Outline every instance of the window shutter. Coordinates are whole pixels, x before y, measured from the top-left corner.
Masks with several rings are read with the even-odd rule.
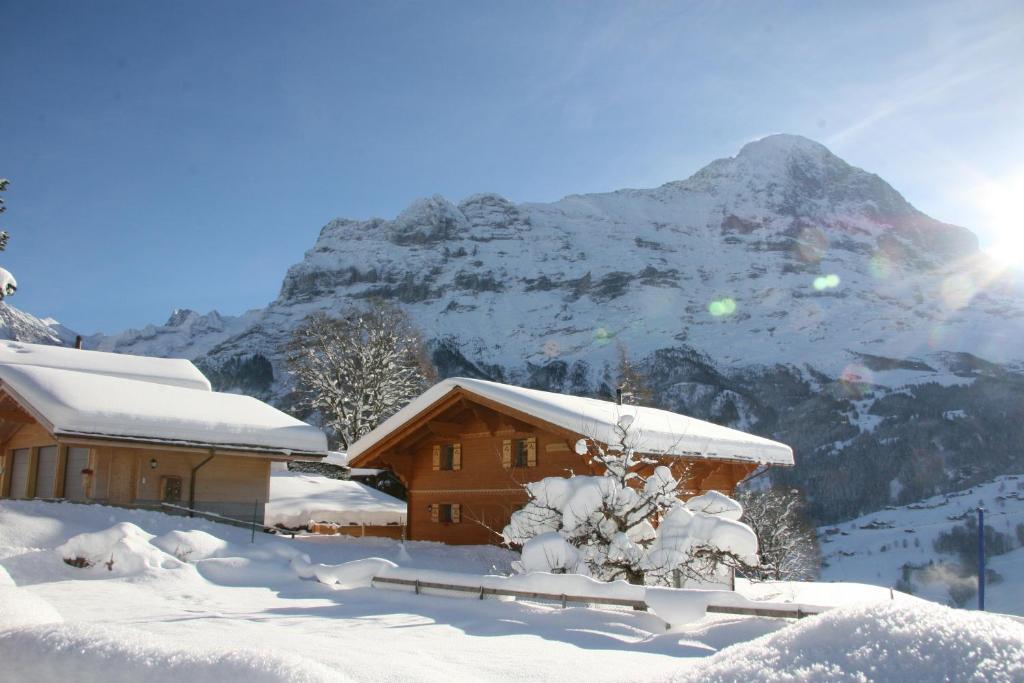
[[[432,469],[437,472],[440,468],[441,445],[434,445],[432,453]]]
[[[430,509],[431,523],[438,523],[439,519],[439,504],[431,504]]]
[[[510,470],[512,462],[512,441],[508,439],[504,439],[502,445],[502,467]]]
[[[452,523],[459,523],[461,518],[461,504],[451,504],[451,517]]]
[[[453,457],[452,470],[461,470],[461,444],[456,442],[453,446]]]
[[[527,457],[527,467],[536,467],[537,463],[536,442],[536,437],[530,437],[526,439]]]

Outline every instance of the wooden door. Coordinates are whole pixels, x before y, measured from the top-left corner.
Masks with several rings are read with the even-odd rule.
[[[80,447],[69,447],[68,451],[64,482],[64,498],[73,501],[84,501],[86,497],[83,482],[82,470],[88,468],[89,454],[89,449]]]
[[[10,498],[27,498],[30,475],[31,454],[30,449],[24,448],[13,450],[13,463],[11,475],[11,479]]]
[[[52,498],[55,494],[55,489],[58,460],[58,448],[54,445],[39,448],[38,453],[37,478],[34,497],[39,498]]]
[[[115,451],[110,460],[110,470],[108,488],[108,499],[110,503],[126,505],[134,502],[137,475],[136,470],[137,459],[133,453],[119,453]]]

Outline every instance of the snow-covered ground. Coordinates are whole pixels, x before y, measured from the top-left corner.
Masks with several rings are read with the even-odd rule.
[[[1013,550],[995,556],[989,548],[987,567],[1002,577],[988,584],[986,590],[986,608],[991,611],[1024,616],[1024,537],[1018,527],[1024,524],[1024,475],[1007,475],[964,491],[941,495],[905,506],[889,508],[836,525],[818,529],[825,564],[821,577],[826,581],[859,582],[895,588],[901,580],[909,581],[913,594],[942,603],[952,604],[951,587],[971,592],[976,581],[976,572],[967,577],[956,577],[951,570],[958,560],[952,552],[940,552],[935,549],[935,541],[939,536],[976,518],[976,507],[985,507],[985,525],[1006,536]],[[968,597],[964,606],[975,607],[975,597]]]
[[[345,525],[404,525],[406,521],[406,503],[359,482],[334,479],[313,474],[284,470],[274,470],[272,474],[270,484],[270,499],[266,507],[265,523],[272,526],[279,524],[289,528],[302,528],[309,522],[324,522]]]
[[[859,604],[798,622],[717,615],[668,633],[656,615],[627,609],[563,608],[537,603],[452,598],[364,588],[342,590],[297,577],[289,561],[300,553],[327,565],[377,556],[409,568],[485,573],[506,573],[515,554],[493,547],[449,547],[432,543],[399,543],[385,539],[310,536],[289,540],[259,534],[251,544],[248,530],[151,512],[34,501],[0,502],[0,663],[10,680],[194,681],[497,680],[795,680],[935,680],[937,670],[958,680],[1014,681],[1024,676],[1024,627],[1016,622],[938,606],[875,587],[778,584],[740,587],[760,597],[822,603],[831,596]],[[90,568],[75,568],[61,559],[69,555],[92,561]]]

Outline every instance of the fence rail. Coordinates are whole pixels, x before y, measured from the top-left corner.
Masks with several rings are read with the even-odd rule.
[[[646,601],[607,597],[598,597],[523,591],[483,586],[473,586],[408,579],[377,576],[372,579],[372,585],[384,587],[395,586],[411,587],[419,595],[423,589],[450,591],[477,595],[481,600],[486,596],[505,596],[520,599],[544,600],[559,603],[564,607],[571,603],[623,606],[646,611],[649,607]],[[818,614],[826,610],[816,609],[809,609],[805,606],[784,607],[775,602],[771,607],[707,604],[706,611],[711,613],[780,618],[800,619]]]
[[[564,594],[557,594],[493,588],[482,586],[468,586],[416,580],[382,577],[378,576],[372,580],[373,584],[387,584],[407,586],[413,587],[418,595],[422,589],[430,589],[463,592],[477,594],[482,599],[486,596],[504,596],[527,599],[545,600],[562,603],[563,607],[568,603],[606,604],[611,605],[632,607],[636,609],[647,609],[645,601],[605,597],[597,598]]]
[[[296,532],[283,529],[251,520],[247,521],[225,516],[217,513],[209,512],[169,503],[160,503],[159,509],[164,510],[170,510],[187,513],[191,516],[199,516],[214,521],[230,525],[248,529],[259,529],[267,533],[274,534],[282,534],[289,535],[294,539]]]

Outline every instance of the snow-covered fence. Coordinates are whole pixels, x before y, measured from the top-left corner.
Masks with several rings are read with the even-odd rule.
[[[829,608],[814,605],[753,601],[733,591],[647,587],[620,581],[604,582],[580,575],[536,572],[512,576],[481,575],[400,567],[389,561],[377,557],[336,565],[311,564],[298,559],[291,562],[299,576],[347,588],[372,587],[426,594],[483,599],[488,597],[550,601],[565,607],[571,604],[606,605],[648,610],[665,622],[667,628],[695,621],[710,613],[745,615],[765,617],[800,618],[820,613]]]
[[[244,528],[255,528],[271,534],[285,534],[295,538],[295,532],[264,524],[253,520],[247,521],[225,516],[217,513],[209,512],[164,502],[159,504],[159,508],[153,507],[163,512],[180,513],[187,513],[191,516],[198,516],[211,521]]]
[[[407,579],[378,576],[372,579],[371,586],[389,588],[393,586],[411,587],[417,595],[425,590],[437,590],[469,593],[482,599],[488,596],[502,596],[520,599],[533,599],[560,602],[564,608],[569,603],[599,604],[632,607],[636,609],[647,609],[646,603],[642,600],[604,596],[600,597],[571,595],[564,593],[558,594],[524,590],[515,590],[489,587],[484,585],[464,585],[440,583],[415,579]]]

